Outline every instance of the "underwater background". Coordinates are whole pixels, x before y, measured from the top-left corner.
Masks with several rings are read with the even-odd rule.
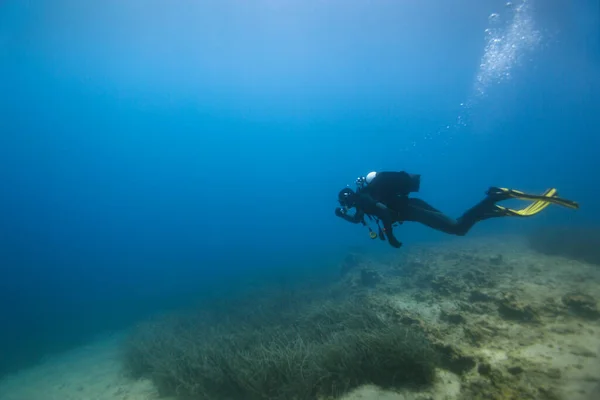
[[[0,249],[0,375],[30,366],[44,357],[85,343],[102,332],[124,329],[154,313],[239,293],[254,285],[285,285],[303,281],[326,282],[339,274],[337,262],[354,246],[375,253],[395,253],[421,242],[443,243],[449,236],[408,222],[395,230],[404,247],[398,251],[381,241],[370,241],[365,228],[348,224],[334,215],[337,192],[371,170],[404,170],[422,175],[420,197],[454,217],[479,200],[490,185],[541,193],[550,186],[582,205],[576,213],[553,206],[536,218],[491,220],[478,225],[468,236],[517,232],[563,225],[598,226],[600,115],[600,7],[597,0],[501,1],[286,1],[82,1],[24,2],[5,0],[0,2]]]

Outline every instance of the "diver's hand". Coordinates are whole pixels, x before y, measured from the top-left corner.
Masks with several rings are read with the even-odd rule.
[[[345,210],[339,207],[338,206],[335,210],[335,215],[339,217],[346,215],[346,214]]]

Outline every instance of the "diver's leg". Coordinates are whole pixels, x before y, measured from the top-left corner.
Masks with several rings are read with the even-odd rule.
[[[396,248],[400,248],[402,245],[402,243],[398,241],[393,232],[393,227],[391,221],[387,220],[385,220],[384,222],[383,220],[384,228],[384,233],[390,245]]]
[[[432,228],[449,234],[458,235],[464,235],[468,229],[466,231],[461,222],[450,217],[433,207],[423,200],[415,198],[409,198],[405,208],[402,213],[403,220],[408,221],[418,222]]]
[[[471,228],[478,222],[489,218],[505,216],[499,213],[494,213],[495,207],[495,203],[498,199],[491,197],[487,197],[467,211],[459,219],[453,219],[422,200],[415,198],[410,198],[402,214],[403,220],[417,222],[446,233],[461,236],[466,235]]]
[[[477,223],[484,220],[492,218],[506,216],[506,214],[499,211],[495,204],[498,201],[504,199],[492,196],[488,196],[471,208],[465,212],[462,216],[457,219],[458,227],[459,231],[464,235]]]
[[[502,191],[489,191],[484,199],[468,210],[460,217],[456,220],[452,219],[422,200],[413,198],[408,199],[408,202],[402,213],[403,220],[419,222],[432,228],[447,233],[462,236],[467,234],[474,225],[479,222],[487,219],[512,215],[509,210],[496,206],[497,202],[510,198],[506,192]],[[578,207],[577,203],[572,202],[566,205],[574,208]],[[535,201],[542,202],[547,201],[543,199]],[[530,194],[525,196],[533,197]]]

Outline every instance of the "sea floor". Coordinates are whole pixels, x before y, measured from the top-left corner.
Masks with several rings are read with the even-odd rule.
[[[517,237],[492,237],[483,239],[460,239],[449,241],[441,248],[439,244],[414,246],[384,260],[374,260],[365,255],[352,258],[357,262],[338,284],[352,289],[369,291],[369,295],[394,306],[409,318],[418,323],[437,341],[446,345],[448,365],[438,370],[435,386],[424,390],[386,391],[370,386],[360,388],[345,396],[343,400],[425,400],[512,399],[587,400],[600,399],[600,315],[597,307],[600,296],[600,267],[559,257],[550,257],[533,252]],[[48,359],[37,367],[19,372],[0,381],[0,400],[149,400],[160,399],[150,380],[130,380],[121,371],[119,349],[123,334],[115,334],[65,354]]]
[[[150,400],[159,398],[151,382],[146,380],[135,381],[127,378],[122,372],[120,361],[120,344],[123,338],[122,333],[99,338],[96,342],[84,347],[76,349],[64,354],[46,359],[43,363],[33,368],[19,372],[0,381],[0,399],[5,400]]]

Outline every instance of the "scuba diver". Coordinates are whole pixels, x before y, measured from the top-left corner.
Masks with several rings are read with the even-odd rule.
[[[418,222],[439,231],[463,237],[478,222],[491,218],[508,216],[527,217],[535,215],[552,203],[572,209],[579,209],[578,203],[558,197],[557,189],[552,188],[540,195],[534,195],[506,188],[490,187],[486,192],[486,197],[457,219],[451,218],[421,199],[408,197],[412,193],[420,191],[420,175],[408,173],[404,171],[385,171],[383,172],[371,172],[365,177],[360,177],[356,180],[357,190],[355,191],[348,187],[341,190],[338,195],[340,206],[335,209],[335,214],[349,222],[368,226],[371,239],[379,238],[388,241],[391,246],[398,248],[402,245],[393,234],[393,227],[406,221]],[[528,206],[519,210],[512,209],[495,204],[507,199],[518,199],[531,202]],[[373,232],[365,220],[365,216],[377,223],[378,233]],[[352,208],[356,208],[353,215],[348,212]],[[382,229],[380,223],[384,224]]]

